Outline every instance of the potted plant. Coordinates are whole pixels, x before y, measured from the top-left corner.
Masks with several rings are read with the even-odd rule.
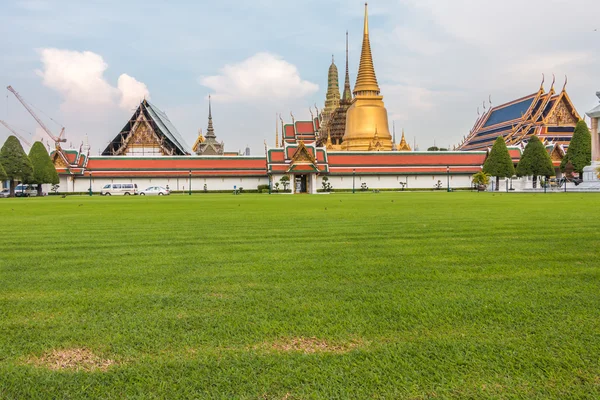
[[[485,173],[481,171],[473,175],[472,180],[473,185],[477,188],[478,191],[485,191],[490,182],[490,175]]]

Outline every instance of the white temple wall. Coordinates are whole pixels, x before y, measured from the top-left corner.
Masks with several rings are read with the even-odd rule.
[[[208,191],[223,191],[234,190],[234,186],[238,189],[242,187],[249,190],[256,190],[258,185],[268,184],[268,177],[194,177],[191,179],[192,191],[203,191],[205,183]],[[168,184],[170,191],[189,191],[190,187],[190,181],[188,177],[170,178],[119,178],[93,177],[92,182],[92,188],[93,192],[100,192],[103,186],[109,183],[136,183],[140,191],[152,186],[159,186],[166,187]],[[90,187],[90,181],[89,177],[73,177],[61,176],[59,193],[87,192]]]
[[[366,183],[369,190],[378,189],[402,189],[400,182],[407,183],[406,188],[411,189],[433,189],[437,183],[441,181],[441,189],[447,189],[447,174],[435,175],[365,175],[355,174],[355,189],[360,190],[362,182]],[[208,191],[234,191],[234,186],[241,187],[247,190],[256,190],[259,185],[267,185],[269,181],[267,176],[261,177],[192,177],[192,191],[202,191],[206,183]],[[139,191],[151,186],[168,186],[173,191],[189,191],[189,178],[185,177],[173,178],[122,178],[92,177],[92,190],[99,193],[103,186],[109,183],[137,183]],[[76,177],[61,175],[59,193],[88,192],[90,185],[89,177]],[[311,187],[315,190],[322,189],[323,176],[327,176],[333,189],[342,189],[351,190],[353,186],[353,176],[320,175],[313,179]],[[471,175],[457,175],[449,174],[450,188],[467,188],[471,186]],[[284,174],[273,174],[273,182],[279,182]],[[501,190],[504,189],[504,181],[501,181]]]
[[[405,184],[405,188],[410,189],[434,189],[435,185],[441,182],[441,188],[446,189],[448,185],[448,177],[446,174],[442,175],[363,175],[357,174],[354,178],[354,186],[356,190],[360,190],[362,183],[365,183],[369,189],[395,189],[402,190],[401,182]],[[353,185],[353,176],[330,176],[328,178],[333,189],[352,189]],[[450,188],[467,188],[471,186],[471,175],[449,175]],[[319,176],[317,185],[321,190],[323,176]]]

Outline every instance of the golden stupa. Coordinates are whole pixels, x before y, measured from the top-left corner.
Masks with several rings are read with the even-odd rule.
[[[346,129],[343,139],[345,149],[351,151],[367,151],[375,149],[373,145],[375,141],[379,144],[376,150],[392,151],[392,138],[389,130],[387,110],[385,108],[376,77],[372,57],[369,38],[368,15],[368,6],[365,2],[364,31],[362,49],[359,69],[356,84],[353,92],[355,96],[346,116]]]

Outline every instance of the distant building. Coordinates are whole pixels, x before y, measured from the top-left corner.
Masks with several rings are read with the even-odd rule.
[[[216,141],[216,136],[214,130],[212,116],[211,100],[209,95],[209,110],[208,125],[207,132],[204,138],[200,141],[201,133],[197,141],[197,145],[195,151],[197,155],[224,155],[224,143]]]
[[[484,150],[492,146],[497,137],[502,136],[508,145],[519,145],[527,141],[533,135],[537,135],[543,142],[556,143],[568,147],[576,125],[581,118],[577,112],[566,91],[566,81],[561,93],[555,93],[554,81],[549,92],[544,92],[543,81],[539,90],[535,93],[501,105],[493,107],[478,118],[470,133],[459,146],[458,150]]]

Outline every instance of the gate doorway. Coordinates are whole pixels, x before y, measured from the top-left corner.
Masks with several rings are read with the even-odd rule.
[[[296,175],[295,178],[295,192],[296,194],[303,193],[308,193],[307,180],[307,175]]]

